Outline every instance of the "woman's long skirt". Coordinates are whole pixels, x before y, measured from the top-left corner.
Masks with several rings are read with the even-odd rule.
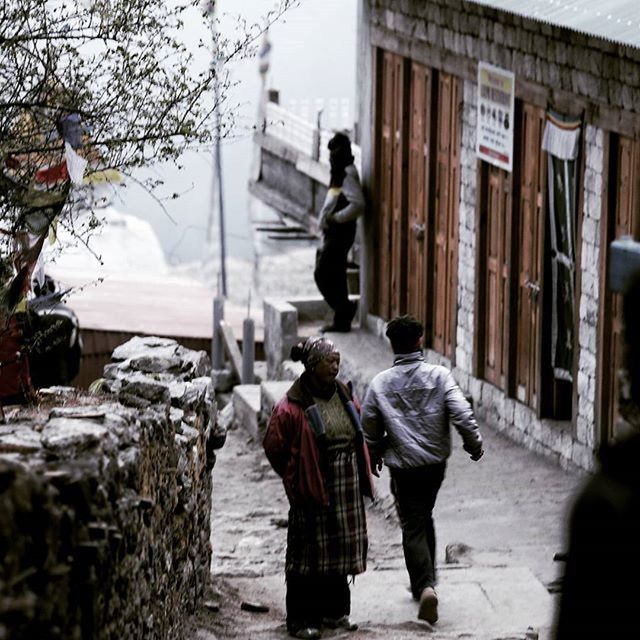
[[[356,455],[355,451],[338,450],[327,454],[327,465],[325,480],[329,498],[329,507],[292,507],[289,512],[286,564],[286,572],[301,575],[355,575],[365,571],[368,544],[364,504],[360,489]]]

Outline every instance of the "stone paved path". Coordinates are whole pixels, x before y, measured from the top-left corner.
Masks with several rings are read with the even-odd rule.
[[[433,627],[416,619],[416,606],[410,597],[397,524],[387,504],[367,508],[370,546],[367,573],[357,577],[352,590],[352,617],[362,626],[354,633],[327,631],[322,637],[330,638],[410,640],[414,638],[500,640],[524,639],[529,625],[539,633],[539,639],[548,638],[554,611],[554,599],[544,586],[558,576],[559,567],[551,558],[561,548],[567,502],[580,479],[485,429],[487,456],[477,465],[470,463],[454,433],[455,450],[435,511],[438,542],[440,621]],[[233,430],[220,453],[214,472],[213,518],[212,527],[214,601],[220,604],[219,612],[201,611],[197,615],[198,630],[193,637],[203,640],[230,638],[287,639],[284,623],[284,585],[283,568],[288,507],[280,481],[271,470],[258,443],[252,442],[243,430]],[[445,564],[445,545],[460,541],[472,547],[456,564]],[[242,601],[257,602],[269,606],[267,614],[241,610]]]

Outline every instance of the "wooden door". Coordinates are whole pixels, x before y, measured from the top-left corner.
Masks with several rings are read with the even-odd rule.
[[[482,299],[478,301],[483,317],[483,378],[502,389],[507,390],[506,379],[509,355],[509,290],[510,282],[509,271],[510,265],[509,258],[511,242],[510,220],[512,212],[510,181],[508,172],[483,162],[482,167],[483,177],[480,210],[482,231],[481,246],[484,252],[483,267]]]
[[[457,260],[460,151],[460,83],[457,77],[445,73],[439,73],[438,78],[437,111],[437,136],[434,196],[434,298],[433,321],[433,348],[453,361],[455,350],[455,337],[457,313]]]
[[[404,249],[404,237],[406,233],[406,190],[404,176],[406,101],[405,61],[400,55],[382,51],[379,60],[379,71],[381,78],[378,84],[379,92],[376,98],[379,148],[377,163],[377,199],[376,252],[378,261],[376,273],[377,301],[377,312],[383,319],[399,313],[403,307],[405,291],[404,280],[406,269],[406,253]]]
[[[544,199],[546,156],[541,147],[545,121],[545,113],[543,109],[530,105],[522,105],[522,113],[519,162],[520,166],[519,196],[517,205],[518,223],[518,274],[516,331],[517,337],[515,360],[516,364],[516,398],[539,411],[540,405],[540,373],[541,309],[542,299],[541,292],[543,271],[545,214]]]
[[[624,351],[622,295],[611,292],[606,284],[608,255],[607,249],[611,241],[624,235],[630,235],[640,241],[640,141],[618,136],[612,136],[610,147],[610,167],[609,184],[611,189],[607,225],[607,242],[604,248],[605,258],[603,262],[603,300],[601,306],[602,317],[601,322],[603,329],[601,334],[602,382],[601,416],[603,424],[602,437],[608,443],[616,437],[616,425],[619,416],[618,412],[619,382],[617,372],[624,365],[623,355]]]
[[[391,289],[390,296],[392,317],[406,312],[407,253],[406,249],[407,223],[407,146],[406,142],[408,114],[408,61],[400,56],[394,55],[394,62],[395,69],[394,104],[393,174],[392,203],[391,256]]]
[[[430,297],[432,290],[428,277],[430,256],[429,245],[430,237],[428,209],[429,205],[430,155],[431,101],[432,93],[431,88],[432,74],[429,68],[414,62],[411,67],[408,178],[408,211],[409,215],[407,239],[408,245],[407,282],[407,311],[423,323],[427,340],[431,333],[430,308]]]

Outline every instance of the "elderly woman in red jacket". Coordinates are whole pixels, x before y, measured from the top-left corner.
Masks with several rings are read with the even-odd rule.
[[[341,357],[332,341],[322,337],[313,337],[294,346],[291,351],[292,360],[304,363],[305,370],[274,408],[263,443],[266,454],[275,471],[281,476],[290,504],[286,561],[286,602],[288,631],[293,637],[305,639],[320,638],[322,626],[352,630],[358,628],[350,619],[350,596],[348,576],[365,572],[368,542],[363,496],[373,497],[370,464],[359,416],[359,407],[349,388],[337,379]]]

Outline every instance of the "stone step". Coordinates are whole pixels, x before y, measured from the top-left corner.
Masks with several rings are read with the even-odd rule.
[[[261,412],[261,419],[264,425],[266,424],[270,416],[274,406],[286,393],[291,386],[292,382],[289,380],[285,380],[281,381],[270,381],[262,382],[260,386]]]
[[[260,438],[264,427],[270,416],[275,403],[283,397],[291,385],[291,379],[282,381],[267,381],[252,385],[237,385],[233,388],[232,399],[234,417],[233,421],[235,426],[244,430],[253,438]]]
[[[282,362],[281,376],[282,380],[290,381],[294,381],[301,375],[304,370],[304,365],[300,362],[295,362],[291,360],[286,360]]]
[[[237,385],[233,388],[232,399],[234,414],[234,425],[239,428],[245,430],[248,434],[254,438],[258,438],[260,434],[259,424],[260,408],[260,385],[255,384],[253,385]]]

